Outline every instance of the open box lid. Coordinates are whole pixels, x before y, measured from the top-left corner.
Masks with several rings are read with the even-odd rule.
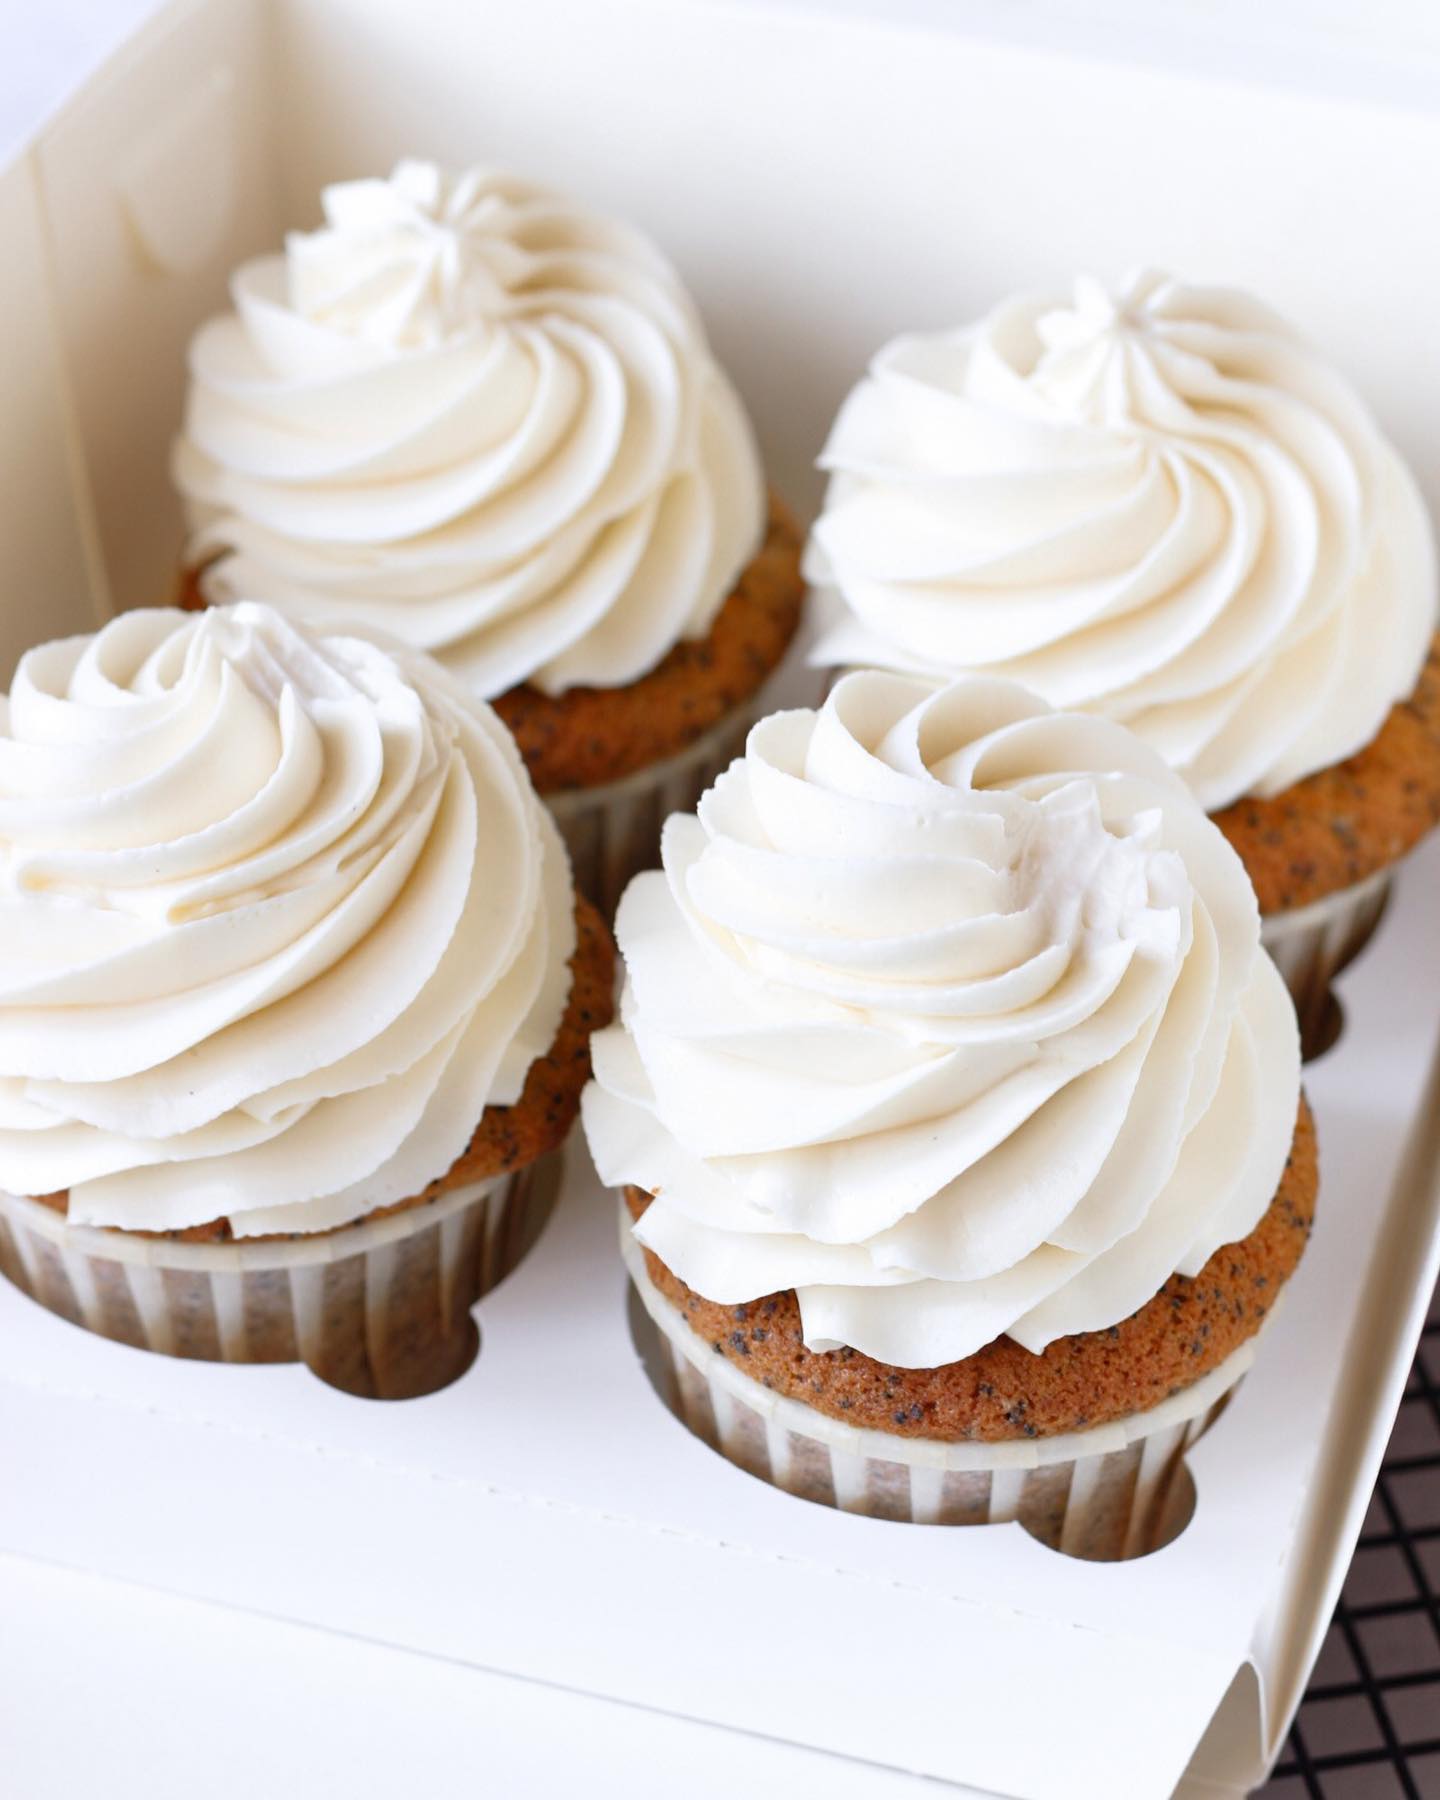
[[[1420,1163],[1405,1205],[1379,1205],[1373,1135],[1398,1142],[1432,1038],[1440,972],[1422,904],[1359,975],[1355,1041],[1316,1074],[1328,1183],[1347,1228],[1315,1246],[1255,1375],[1192,1460],[1201,1506],[1180,1544],[1143,1565],[1098,1570],[1052,1558],[1014,1529],[939,1535],[809,1509],[714,1461],[658,1410],[629,1349],[610,1217],[582,1180],[531,1263],[485,1305],[483,1363],[449,1393],[384,1414],[317,1388],[301,1370],[223,1370],[159,1363],[84,1338],[0,1291],[0,1333],[17,1362],[0,1373],[0,1429],[26,1452],[0,1482],[0,1545],[199,1595],[1023,1795],[1109,1795],[1122,1741],[1136,1795],[1169,1789],[1226,1693],[1231,1725],[1209,1752],[1216,1781],[1258,1771],[1300,1686],[1419,1321],[1403,1303],[1434,1256],[1434,1198]],[[1436,495],[1440,370],[1430,349],[1437,251],[1414,223],[1440,195],[1440,120],[1021,52],[947,33],[754,5],[646,0],[272,0],[183,0],[156,18],[0,179],[0,376],[5,384],[0,654],[169,594],[181,537],[165,457],[182,402],[186,337],[223,299],[227,270],[312,214],[320,183],[419,151],[457,162],[492,154],[639,219],[676,255],[754,412],[776,478],[799,501],[816,499],[813,459],[838,398],[886,336],[973,315],[1006,289],[1147,256],[1255,287],[1300,318],[1355,374]],[[1340,1343],[1352,1314],[1364,1324],[1365,1364],[1337,1383]],[[566,1431],[533,1404],[537,1380],[565,1399]],[[1262,1717],[1251,1658],[1272,1690]]]

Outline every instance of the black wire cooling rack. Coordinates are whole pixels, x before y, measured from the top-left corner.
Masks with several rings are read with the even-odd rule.
[[[1258,1794],[1270,1800],[1440,1800],[1440,1294],[1437,1290],[1349,1574],[1299,1714],[1270,1782]]]

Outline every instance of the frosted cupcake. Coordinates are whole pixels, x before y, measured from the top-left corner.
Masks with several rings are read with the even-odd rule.
[[[950,677],[976,671],[1017,679],[1053,703],[1123,721],[1179,770],[1240,852],[1258,891],[1268,945],[1292,984],[1308,1046],[1330,1027],[1329,977],[1362,946],[1378,918],[1391,868],[1440,817],[1440,652],[1436,646],[1436,570],[1431,528],[1413,479],[1352,389],[1268,309],[1247,296],[1142,273],[1112,294],[1083,279],[1070,296],[1014,299],[968,329],[899,339],[881,351],[838,415],[821,460],[833,478],[807,561],[829,619],[816,658],[831,667],[870,665]]]
[[[502,724],[432,662],[398,645],[309,633],[256,603],[190,615],[170,609],[125,613],[99,633],[31,650],[0,713],[0,1270],[48,1308],[106,1337],[179,1356],[240,1362],[304,1361],[327,1381],[356,1394],[395,1398],[433,1390],[460,1373],[475,1351],[471,1304],[515,1263],[542,1223],[588,1066],[587,1033],[610,1016],[611,948],[594,911],[574,898],[562,845]]]
[[[1111,721],[1054,712],[1015,684],[969,677],[941,690],[911,677],[863,671],[840,680],[822,710],[773,715],[690,815],[666,823],[662,870],[632,882],[616,921],[627,976],[619,1024],[597,1035],[583,1115],[597,1169],[626,1198],[622,1237],[637,1289],[673,1360],[677,1408],[734,1461],[806,1498],[886,1517],[956,1525],[1018,1518],[1043,1541],[1088,1557],[1135,1555],[1172,1531],[1179,1460],[1251,1361],[1256,1333],[1303,1250],[1317,1190],[1313,1132],[1300,1092],[1295,1009],[1260,941],[1257,904],[1238,857],[1159,756]]]
[[[750,426],[675,272],[643,234],[549,192],[488,169],[451,176],[428,164],[402,161],[388,180],[355,180],[325,190],[323,229],[289,236],[284,253],[245,264],[231,282],[235,311],[204,326],[190,349],[191,391],[173,468],[193,525],[186,562],[205,599],[261,598],[322,631],[368,623],[431,653],[511,726],[535,782],[565,830],[582,888],[612,902],[631,867],[653,861],[660,817],[693,799],[742,742],[756,695],[796,632],[802,597],[795,526],[765,490]]]

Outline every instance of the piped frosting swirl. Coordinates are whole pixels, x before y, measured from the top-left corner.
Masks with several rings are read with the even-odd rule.
[[[192,615],[166,610],[126,612],[96,635],[50,643],[22,659],[0,726],[0,1187],[27,1196],[67,1190],[73,1223],[166,1232],[228,1218],[236,1236],[326,1230],[418,1194],[461,1156],[487,1104],[511,1104],[561,1022],[575,935],[569,870],[557,836],[500,721],[426,657],[359,637],[316,637],[262,605],[247,603]]]
[[[838,415],[821,459],[833,478],[807,563],[832,619],[815,655],[830,666],[877,666],[950,676],[977,671],[1017,679],[1057,706],[1092,710],[1126,723],[1182,772],[1210,811],[1247,794],[1271,795],[1370,742],[1392,704],[1412,691],[1436,624],[1435,556],[1430,524],[1412,477],[1352,389],[1267,308],[1240,292],[1190,286],[1148,271],[1110,294],[1093,280],[1077,281],[1072,298],[1015,299],[968,329],[899,339],[881,351]]]
[[[401,162],[389,178],[342,183],[324,191],[325,228],[289,237],[285,254],[245,264],[231,282],[235,311],[207,324],[192,343],[190,400],[173,470],[190,509],[193,562],[224,553],[204,577],[210,598],[258,597],[323,630],[366,623],[431,652],[486,699],[529,680],[551,695],[577,685],[620,687],[650,671],[679,640],[703,636],[763,534],[764,498],[758,458],[742,406],[711,353],[694,307],[670,265],[641,233],[511,176],[482,168],[452,177],[427,163]]]
[[[1293,1005],[1260,943],[1257,904],[1240,862],[1176,775],[1131,733],[1094,716],[1055,713],[1015,684],[970,677],[938,691],[922,680],[872,671],[843,678],[821,711],[778,713],[752,729],[746,750],[689,814],[666,823],[662,870],[632,882],[616,921],[627,974],[620,1024],[597,1035],[584,1121],[601,1178],[656,1195],[636,1228],[640,1239],[699,1294],[729,1304],[795,1288],[811,1349],[849,1345],[893,1365],[930,1368],[965,1357],[1005,1332],[1029,1349],[1129,1317],[1177,1271],[1195,1274],[1217,1247],[1248,1235],[1275,1195],[1296,1123],[1300,1064]]]

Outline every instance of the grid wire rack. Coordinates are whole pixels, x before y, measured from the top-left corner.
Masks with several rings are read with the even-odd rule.
[[[1273,1774],[1257,1800],[1440,1800],[1440,1292],[1437,1288],[1352,1563],[1307,1692]]]

